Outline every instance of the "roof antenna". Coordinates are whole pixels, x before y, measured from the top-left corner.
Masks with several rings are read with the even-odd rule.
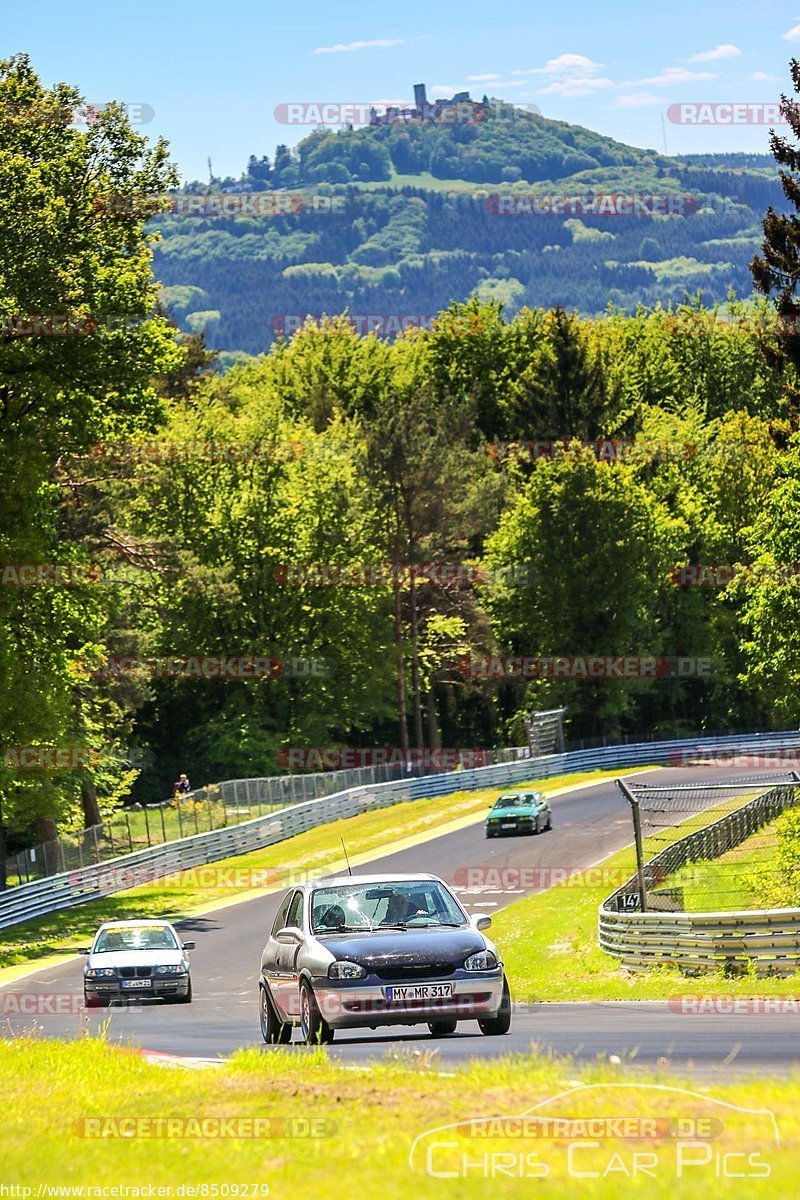
[[[343,838],[340,838],[345,857],[349,873],[351,877],[353,873],[350,864],[349,859]]]

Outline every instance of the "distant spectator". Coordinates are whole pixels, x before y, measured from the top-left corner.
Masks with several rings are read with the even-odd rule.
[[[185,796],[191,792],[191,786],[186,774],[181,774],[173,786],[173,792],[175,797]]]

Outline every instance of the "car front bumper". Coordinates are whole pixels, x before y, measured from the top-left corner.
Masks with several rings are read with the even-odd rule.
[[[149,998],[162,998],[172,996],[187,996],[189,989],[190,976],[186,974],[181,976],[152,977],[149,981],[150,987],[123,988],[123,983],[134,982],[145,982],[137,980],[131,981],[110,977],[84,980],[84,994],[87,999],[107,999],[121,1001],[136,1001]]]
[[[455,1020],[485,1019],[497,1015],[502,1001],[504,976],[501,970],[471,974],[461,971],[451,980],[420,981],[422,986],[451,983],[453,995],[426,999],[409,998],[387,1001],[386,988],[415,987],[409,983],[392,983],[371,977],[351,984],[338,984],[326,978],[312,980],[315,997],[322,1016],[333,1029],[410,1025],[440,1020]]]

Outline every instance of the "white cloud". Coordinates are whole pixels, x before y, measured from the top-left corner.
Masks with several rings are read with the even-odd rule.
[[[708,51],[696,53],[686,60],[691,63],[696,63],[717,61],[741,56],[742,52],[739,48],[732,44],[720,44],[715,49]]]
[[[449,98],[463,89],[458,85],[450,84],[448,85],[434,85],[430,90],[431,95],[445,97]]]
[[[592,74],[603,69],[603,64],[597,63],[585,56],[573,53],[565,53],[556,58],[549,60],[542,68],[516,69],[511,71],[511,76],[544,74],[549,75],[569,74],[576,71],[585,76]]]
[[[661,86],[671,86],[677,84],[711,80],[717,77],[715,73],[707,72],[694,72],[682,67],[669,67],[657,76],[640,79],[636,83],[640,85]]]
[[[800,23],[787,31],[783,36],[783,40],[792,41],[800,41]]]
[[[468,82],[481,82],[498,81],[502,78],[500,74],[485,73],[481,74],[471,75],[466,77]]]
[[[625,108],[640,107],[655,105],[659,105],[663,103],[663,98],[651,93],[644,92],[640,93],[631,93],[618,96],[616,102],[616,106]]]
[[[774,75],[759,71],[755,71],[750,77],[753,82],[781,82],[781,77],[777,75]]]
[[[595,91],[610,88],[617,86],[612,80],[603,77],[599,78],[577,77],[554,82],[544,88],[537,89],[537,94],[543,95],[548,94],[554,94],[569,97],[576,97],[590,95]]]
[[[332,46],[314,48],[313,54],[341,53],[355,51],[370,48],[380,48],[396,46],[405,44],[406,39],[376,39],[367,41],[357,41],[345,44],[339,43]]]
[[[528,81],[524,80],[504,81],[499,81],[491,86],[493,91],[499,88],[515,88],[528,86]]]

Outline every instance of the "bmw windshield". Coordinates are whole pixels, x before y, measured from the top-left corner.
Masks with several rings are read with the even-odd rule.
[[[137,927],[111,928],[100,932],[93,950],[93,954],[98,954],[115,952],[136,951],[175,950],[179,948],[172,931],[166,927],[141,926]]]

